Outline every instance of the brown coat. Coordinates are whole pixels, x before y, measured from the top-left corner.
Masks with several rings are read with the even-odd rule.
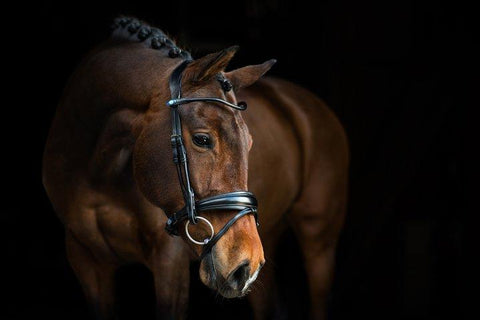
[[[70,79],[53,121],[44,154],[43,167],[44,185],[57,214],[65,225],[68,258],[97,314],[106,318],[112,317],[114,271],[123,263],[138,262],[145,264],[154,274],[159,315],[183,318],[188,300],[189,261],[197,257],[200,247],[165,234],[166,213],[183,207],[174,166],[171,160],[170,133],[170,115],[165,103],[169,98],[168,78],[181,59],[167,58],[164,50],[154,50],[139,42],[114,40],[107,42],[92,52],[82,63]],[[271,62],[223,73],[235,85],[235,93],[224,93],[210,74],[222,72],[235,50],[227,50],[197,60],[186,70],[184,95],[217,96],[224,94],[226,99],[247,101],[249,107],[245,112],[229,112],[200,104],[181,110],[195,192],[202,197],[220,191],[224,192],[247,188],[258,197],[260,226],[258,233],[251,216],[243,218],[216,246],[217,273],[225,279],[245,257],[253,265],[260,265],[273,249],[287,222],[293,226],[303,253],[309,284],[313,318],[320,319],[324,314],[325,297],[332,279],[335,244],[344,219],[348,170],[348,149],[344,130],[328,107],[312,93],[292,83],[277,78],[265,78],[249,86],[271,67]],[[190,128],[202,125],[198,119],[210,119],[207,125],[216,127],[217,138],[220,150],[212,160],[189,142]],[[269,290],[249,294],[256,318],[266,318],[271,314],[275,295],[265,295]],[[219,290],[212,282],[211,267],[202,262],[200,276],[206,285]],[[272,269],[260,274],[264,286],[274,288]],[[209,217],[217,230],[228,217],[221,214]]]

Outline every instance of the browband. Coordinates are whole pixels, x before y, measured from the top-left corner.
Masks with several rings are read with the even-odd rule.
[[[243,111],[247,108],[247,105],[244,101],[240,102],[236,105],[229,102],[225,100],[213,97],[203,97],[201,98],[186,98],[172,99],[167,102],[167,106],[174,107],[188,103],[201,101],[204,102],[215,102],[224,104],[235,109]]]

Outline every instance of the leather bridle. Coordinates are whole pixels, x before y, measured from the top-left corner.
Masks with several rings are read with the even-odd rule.
[[[251,192],[245,191],[236,191],[217,195],[196,201],[195,194],[190,181],[188,163],[186,151],[183,141],[181,122],[178,107],[193,102],[206,102],[221,103],[237,110],[245,110],[247,107],[246,103],[241,102],[236,105],[222,99],[213,97],[185,98],[181,98],[181,83],[182,73],[192,60],[185,60],[172,72],[169,83],[171,94],[171,100],[167,101],[167,106],[171,108],[172,128],[171,143],[173,151],[173,161],[176,167],[177,173],[185,204],[182,209],[174,213],[168,218],[165,229],[171,235],[178,236],[178,224],[188,219],[185,228],[186,234],[191,241],[195,243],[204,245],[200,259],[210,252],[213,247],[235,222],[247,214],[253,214],[258,227],[257,202],[255,197]],[[215,234],[211,223],[204,217],[197,216],[199,213],[214,210],[231,210],[239,212],[231,219]],[[195,224],[199,221],[202,221],[209,225],[212,233],[209,239],[206,239],[202,242],[196,241],[189,235],[188,228],[189,223]]]

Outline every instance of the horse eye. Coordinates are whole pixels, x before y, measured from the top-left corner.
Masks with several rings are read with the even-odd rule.
[[[195,134],[193,137],[193,141],[197,146],[205,148],[211,148],[212,146],[211,140],[209,135],[207,134]]]

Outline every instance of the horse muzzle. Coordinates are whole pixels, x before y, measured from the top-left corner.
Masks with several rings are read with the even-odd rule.
[[[200,274],[202,280],[207,286],[216,291],[225,298],[236,298],[244,296],[250,292],[250,285],[255,281],[259,274],[260,270],[264,264],[264,261],[260,262],[256,267],[254,272],[252,274],[252,267],[253,263],[247,259],[242,261],[231,271],[225,277],[220,274],[219,269],[220,269],[213,257],[213,253],[208,253],[202,261]]]

